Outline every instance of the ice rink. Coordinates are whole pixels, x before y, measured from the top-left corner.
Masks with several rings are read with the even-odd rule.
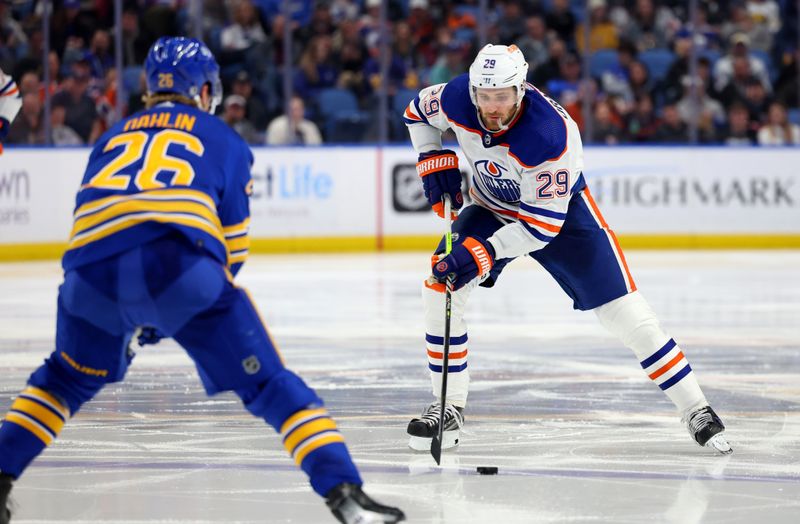
[[[494,289],[474,291],[469,309],[471,392],[460,449],[445,452],[441,468],[429,456],[408,450],[404,426],[431,401],[421,313],[420,287],[430,254],[252,256],[239,279],[251,291],[289,367],[301,374],[324,397],[365,477],[366,491],[381,502],[402,507],[411,523],[473,523],[795,523],[800,515],[800,251],[731,252],[631,252],[627,254],[636,282],[668,331],[682,346],[709,400],[726,423],[734,454],[725,458],[693,443],[670,402],[646,377],[632,353],[604,331],[591,312],[573,312],[569,299],[530,258],[513,262]],[[69,422],[58,441],[37,460],[12,491],[18,508],[14,523],[322,523],[334,520],[287,457],[273,430],[245,412],[232,394],[206,398],[188,358],[171,341],[140,350],[124,384],[111,385]],[[53,348],[56,288],[62,278],[57,262],[0,264],[0,409],[4,414],[29,373]],[[499,466],[498,476],[478,476],[475,466]]]

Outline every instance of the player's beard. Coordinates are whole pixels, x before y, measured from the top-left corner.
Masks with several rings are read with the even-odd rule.
[[[493,132],[497,132],[505,129],[508,124],[510,124],[513,119],[516,115],[520,105],[516,105],[505,115],[498,115],[492,116],[486,115],[479,107],[479,114],[486,130]]]

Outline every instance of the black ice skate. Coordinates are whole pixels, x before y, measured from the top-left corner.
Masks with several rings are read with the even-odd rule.
[[[426,408],[420,417],[412,419],[408,424],[407,432],[410,436],[409,447],[417,451],[430,451],[432,438],[437,435],[441,406],[439,402],[435,402]],[[460,440],[460,430],[464,422],[462,408],[446,403],[443,435],[442,440],[442,449],[448,449],[457,446]]]
[[[0,524],[9,524],[11,515],[9,507],[9,495],[12,487],[13,479],[9,475],[0,474]]]
[[[400,509],[379,504],[366,495],[358,485],[347,483],[342,483],[333,488],[327,495],[326,503],[336,518],[341,522],[347,524],[396,523],[405,520],[405,515]]]
[[[682,421],[686,423],[689,432],[692,437],[699,445],[708,447],[726,455],[732,453],[732,449],[723,434],[725,427],[721,420],[710,406],[705,406],[684,416]]]

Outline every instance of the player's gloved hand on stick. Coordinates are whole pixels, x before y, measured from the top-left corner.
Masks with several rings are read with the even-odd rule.
[[[158,330],[157,328],[145,326],[146,327],[142,327],[137,339],[139,346],[154,345],[158,343],[165,335]]]
[[[434,277],[441,281],[445,281],[448,274],[455,274],[454,290],[461,288],[475,278],[484,276],[489,273],[494,264],[495,258],[495,251],[491,243],[479,237],[470,236],[466,238],[461,244],[454,246],[451,253],[438,261],[432,259],[432,270]]]
[[[452,150],[438,150],[421,153],[416,166],[418,175],[422,178],[424,193],[432,208],[440,217],[444,218],[444,211],[442,201],[443,194],[449,195],[453,209],[460,209],[463,204],[463,196],[461,190],[462,177],[458,167],[458,158]],[[452,214],[453,221],[458,217],[454,210]]]

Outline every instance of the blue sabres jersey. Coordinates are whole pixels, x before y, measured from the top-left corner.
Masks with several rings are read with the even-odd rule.
[[[218,118],[187,105],[166,103],[140,112],[118,123],[102,136],[93,149],[76,200],[73,226],[62,262],[65,271],[120,253],[176,230],[235,274],[246,259],[249,246],[249,198],[253,157],[249,148],[239,135]]]

